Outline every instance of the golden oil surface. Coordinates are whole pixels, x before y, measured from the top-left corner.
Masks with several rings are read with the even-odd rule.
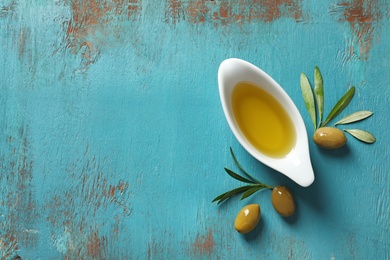
[[[257,150],[270,157],[280,158],[286,156],[292,149],[296,140],[296,133],[291,118],[282,106],[271,94],[251,83],[247,82],[240,82],[233,88],[232,99],[232,107],[234,116],[237,124],[242,133],[246,138]]]

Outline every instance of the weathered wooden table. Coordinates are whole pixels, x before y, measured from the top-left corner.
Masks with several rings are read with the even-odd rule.
[[[0,188],[0,259],[7,259],[278,259],[390,259],[389,147],[390,55],[390,3],[386,0],[334,0],[320,1],[298,0],[257,0],[223,1],[181,0],[151,1],[141,0],[1,0],[0,5]],[[306,123],[309,137],[313,134],[313,128],[302,99],[299,82],[300,73],[305,72],[311,79],[314,66],[320,66],[325,86],[325,113],[353,84],[357,93],[343,115],[359,110],[372,110],[373,116],[352,126],[370,131],[378,138],[374,145],[363,144],[349,135],[347,147],[334,151],[321,150],[310,140],[311,155],[317,180],[310,187],[303,188],[252,158],[239,144],[232,134],[224,117],[218,94],[217,73],[219,64],[230,56],[244,59],[258,66],[275,78],[296,103]],[[219,206],[210,202],[214,197],[241,184],[224,173],[224,166],[237,170],[229,154],[230,145],[246,170],[270,185],[285,185],[293,191],[297,201],[297,212],[292,218],[281,218],[272,208],[269,191],[262,191],[244,201],[234,198]],[[260,203],[262,212],[259,228],[247,235],[240,235],[233,228],[234,219],[240,208],[249,203]]]

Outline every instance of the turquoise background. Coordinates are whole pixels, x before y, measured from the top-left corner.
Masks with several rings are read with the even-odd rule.
[[[356,259],[389,259],[390,231],[389,171],[388,148],[390,60],[389,1],[332,0],[322,1],[296,0],[269,1],[121,0],[58,0],[54,1],[2,0],[0,4],[0,190],[0,258],[13,259],[18,255],[23,259]],[[313,128],[301,96],[298,76],[304,71],[312,80],[314,66],[319,66],[325,81],[325,114],[352,85],[356,87],[355,97],[340,117],[359,110],[370,110],[375,113],[369,119],[344,127],[366,129],[378,138],[374,145],[363,144],[349,135],[347,147],[334,151],[321,150],[310,140],[311,156],[316,178],[311,187],[303,188],[252,158],[236,141],[224,117],[218,93],[217,74],[219,63],[231,56],[247,60],[267,72],[285,89],[302,113],[310,138]],[[297,204],[296,214],[290,218],[281,218],[272,208],[269,191],[262,191],[244,201],[234,198],[219,206],[210,202],[215,196],[241,185],[224,173],[224,166],[237,171],[229,153],[230,145],[245,169],[269,185],[285,185],[293,191]],[[260,203],[262,212],[259,228],[247,235],[240,235],[233,228],[234,217],[242,207],[251,203]]]

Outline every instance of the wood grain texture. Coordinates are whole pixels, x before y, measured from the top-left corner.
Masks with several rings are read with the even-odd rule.
[[[389,142],[388,131],[390,94],[390,6],[388,1],[338,0],[319,1],[293,0],[268,1],[264,0],[211,1],[179,0],[153,1],[141,0],[5,0],[0,3],[0,232],[0,259],[346,259],[390,259]],[[250,157],[234,138],[223,115],[217,87],[217,72],[220,62],[229,57],[242,58],[260,67],[276,79],[291,97],[301,112],[311,137],[313,130],[300,93],[299,76],[302,71],[311,76],[315,65],[320,68],[325,81],[325,115],[350,86],[356,86],[356,94],[348,108],[337,118],[359,110],[371,110],[375,115],[353,126],[372,132],[378,140],[374,145],[365,145],[350,137],[347,146],[337,151],[325,151],[309,142],[316,178],[313,186],[302,188]],[[233,199],[219,206],[210,202],[214,197],[239,185],[224,172],[224,166],[236,170],[229,153],[231,145],[241,164],[257,178],[271,185],[287,185],[296,196],[297,211],[293,218],[283,219],[272,208],[269,191],[264,191],[244,201]],[[233,225],[236,214],[245,204],[260,203],[262,212],[260,224],[254,232],[243,236],[234,231]]]

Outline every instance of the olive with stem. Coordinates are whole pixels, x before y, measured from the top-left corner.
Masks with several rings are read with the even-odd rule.
[[[247,185],[236,188],[221,194],[214,198],[212,202],[216,202],[219,204],[223,202],[236,195],[241,194],[241,200],[245,199],[252,195],[258,191],[265,189],[272,190],[271,199],[272,204],[277,213],[284,217],[288,217],[294,214],[295,210],[295,201],[293,196],[291,192],[287,187],[283,186],[278,186],[274,187],[263,183],[248,173],[241,165],[233,152],[232,148],[230,148],[230,152],[233,159],[235,163],[244,175],[244,176],[238,174],[227,168],[224,168],[228,175],[237,180],[242,182],[247,183]]]
[[[343,131],[335,127],[330,127],[326,125],[336,117],[347,107],[354,96],[355,92],[355,87],[351,87],[339,100],[334,106],[326,118],[323,121],[324,101],[324,91],[322,74],[317,66],[314,69],[314,94],[310,83],[307,77],[304,73],[301,73],[300,82],[303,99],[306,107],[314,126],[314,131],[313,140],[319,147],[327,149],[336,149],[341,147],[348,141],[344,133],[345,131],[360,141],[367,143],[374,143],[376,140],[372,133],[358,129],[343,129]],[[338,121],[334,126],[356,122],[370,117],[373,113],[370,111],[358,111],[347,116]]]

